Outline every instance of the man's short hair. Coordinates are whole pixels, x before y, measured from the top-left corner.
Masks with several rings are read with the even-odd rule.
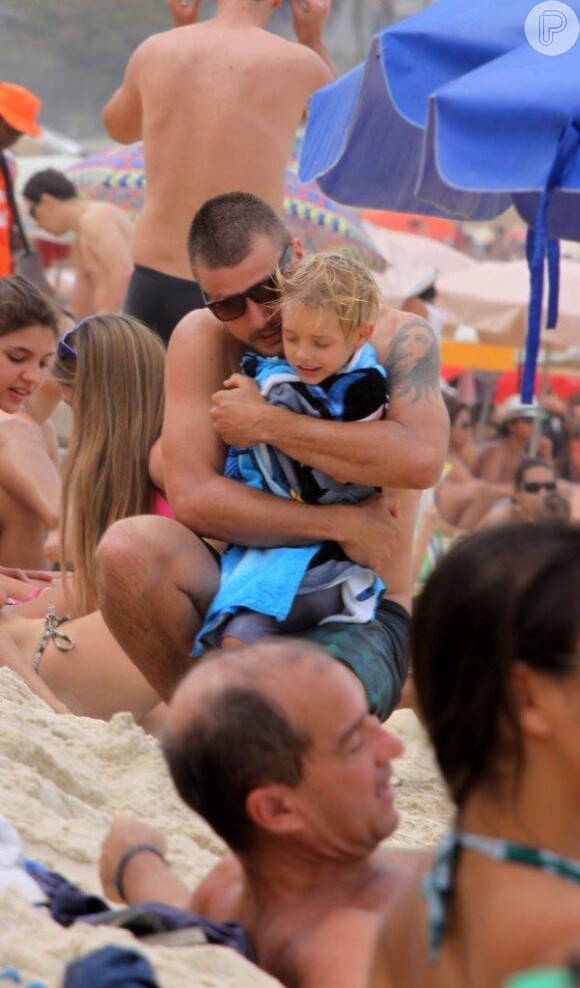
[[[245,852],[251,845],[257,828],[246,813],[246,800],[251,791],[263,785],[275,783],[296,787],[303,778],[305,757],[313,744],[308,732],[291,723],[283,708],[264,690],[241,677],[239,681],[208,690],[203,705],[196,708],[186,729],[165,734],[163,742],[164,753],[176,788],[184,802],[204,819],[234,852]],[[293,661],[300,661],[305,654],[303,642],[296,647],[288,643],[289,676]],[[225,661],[219,657],[210,660],[216,662]]]
[[[235,191],[213,197],[205,202],[195,215],[190,228],[187,244],[190,264],[194,271],[200,262],[210,269],[235,266],[242,262],[251,252],[255,239],[260,236],[267,236],[282,250],[291,238],[283,223],[271,207],[256,195],[248,192]]]
[[[48,194],[61,201],[66,201],[77,197],[77,191],[75,186],[68,177],[58,170],[49,168],[36,173],[29,178],[23,189],[23,196],[31,202],[38,203],[43,194]]]

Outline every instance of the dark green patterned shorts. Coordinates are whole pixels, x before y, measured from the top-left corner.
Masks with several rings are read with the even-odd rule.
[[[375,620],[366,624],[345,623],[338,621],[325,623],[310,630],[300,632],[300,637],[315,642],[350,668],[362,684],[366,692],[371,713],[376,714],[382,722],[388,718],[398,703],[408,670],[407,642],[410,618],[406,610],[395,602],[384,600],[379,605]]]

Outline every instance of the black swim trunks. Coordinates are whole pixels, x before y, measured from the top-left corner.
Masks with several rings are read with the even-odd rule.
[[[374,621],[364,624],[338,622],[327,622],[309,630],[300,632],[299,637],[316,643],[349,667],[363,685],[368,699],[370,712],[378,716],[381,721],[386,720],[397,706],[408,671],[407,645],[410,617],[405,609],[393,601],[383,600],[379,605]]]
[[[123,309],[125,313],[139,319],[160,335],[166,345],[175,326],[189,311],[206,307],[198,284],[194,281],[171,276],[140,265],[136,265],[130,279]]]

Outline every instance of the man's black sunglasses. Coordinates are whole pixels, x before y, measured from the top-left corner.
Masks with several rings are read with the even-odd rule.
[[[208,298],[203,291],[201,293],[206,307],[222,322],[232,321],[242,317],[245,312],[248,298],[260,305],[267,305],[271,306],[278,302],[280,295],[276,280],[276,274],[272,273],[265,279],[250,287],[244,292],[214,300]],[[278,262],[278,267],[282,272],[289,262],[292,254],[292,244],[288,242]]]
[[[557,487],[556,481],[552,480],[543,482],[535,481],[522,482],[522,489],[527,493],[534,494],[538,493],[542,490],[551,491],[555,491]]]

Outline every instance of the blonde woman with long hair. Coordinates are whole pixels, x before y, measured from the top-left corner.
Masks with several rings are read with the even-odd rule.
[[[61,555],[73,562],[73,575],[63,570],[64,610],[62,592],[52,588],[42,599],[46,618],[39,620],[12,614],[4,624],[5,633],[0,650],[0,661],[12,666],[10,642],[31,667],[25,679],[33,689],[42,683],[54,694],[52,706],[59,710],[64,705],[77,714],[106,718],[119,710],[130,710],[139,722],[156,705],[159,699],[109,633],[98,610],[95,552],[102,534],[114,521],[136,514],[167,513],[168,508],[149,476],[149,457],[161,431],[163,412],[164,347],[158,337],[135,319],[120,315],[106,315],[86,318],[66,334],[59,344],[53,373],[73,411],[73,429],[64,468],[61,522]],[[72,612],[79,617],[69,621],[66,616]]]
[[[148,470],[150,452],[161,432],[164,404],[163,381],[165,352],[160,339],[136,319],[120,315],[90,316],[64,336],[58,348],[53,373],[73,411],[73,426],[63,473],[61,524],[61,555],[63,563],[70,556],[74,573],[74,608],[77,613],[86,613],[97,608],[95,556],[97,544],[107,528],[115,521],[134,515],[152,513],[154,493]]]

